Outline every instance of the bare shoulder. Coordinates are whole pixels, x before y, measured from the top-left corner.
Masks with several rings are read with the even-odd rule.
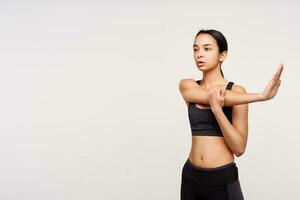
[[[240,114],[243,113],[247,113],[248,111],[248,104],[242,104],[240,105],[236,105],[232,106],[233,110],[233,115],[234,121],[238,121],[235,119],[238,118],[242,119]],[[247,94],[247,92],[244,86],[237,84],[233,84],[232,89],[232,91],[245,94],[246,92]]]
[[[187,91],[192,88],[197,87],[198,87],[198,85],[195,79],[191,78],[184,78],[180,80],[179,83],[179,89],[183,97],[185,92],[186,91]],[[189,102],[185,100],[187,107],[189,104]]]
[[[234,83],[232,87],[232,91],[236,92],[245,93],[246,93],[246,90],[244,86],[237,84]]]
[[[190,88],[198,86],[197,85],[196,80],[192,78],[184,78],[180,80],[179,83],[179,87],[180,91],[183,91]]]

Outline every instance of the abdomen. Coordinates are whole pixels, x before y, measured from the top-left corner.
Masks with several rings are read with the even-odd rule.
[[[205,167],[209,168],[221,166],[234,161],[234,156],[233,154],[227,145],[224,139],[224,137],[214,136],[192,136],[192,143],[191,150],[189,155],[189,159],[196,165],[200,167]]]

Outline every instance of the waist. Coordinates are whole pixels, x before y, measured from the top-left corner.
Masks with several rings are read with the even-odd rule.
[[[205,136],[193,136],[192,139],[192,144],[189,156],[190,160],[194,161],[198,166],[205,166],[209,167],[212,166],[216,166],[233,161],[234,161],[234,156],[231,150],[230,150],[223,137]]]
[[[187,159],[183,167],[182,172],[182,178],[188,179],[189,180],[195,182],[200,185],[222,185],[227,184],[234,181],[239,178],[238,177],[238,169],[235,162],[231,162],[224,165],[212,168],[207,168],[199,167],[192,163],[191,160]]]

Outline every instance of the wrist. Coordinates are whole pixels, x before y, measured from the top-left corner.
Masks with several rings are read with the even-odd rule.
[[[264,101],[265,100],[262,93],[258,93],[257,96],[257,100],[260,101]]]
[[[213,113],[223,112],[222,111],[222,107],[220,106],[212,106],[211,109]]]

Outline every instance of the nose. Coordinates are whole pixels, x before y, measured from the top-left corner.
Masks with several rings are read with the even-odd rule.
[[[203,57],[203,52],[200,50],[196,52],[196,57],[198,58]]]

